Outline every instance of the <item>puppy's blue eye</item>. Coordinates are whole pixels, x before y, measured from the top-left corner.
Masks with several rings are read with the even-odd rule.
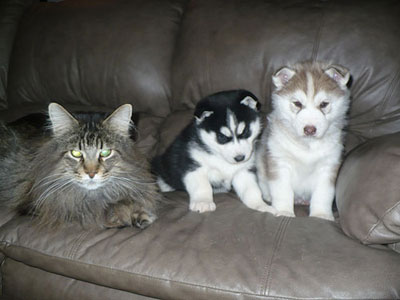
[[[232,137],[229,137],[221,133],[218,133],[217,136],[217,142],[220,144],[225,144],[231,141],[232,139]]]

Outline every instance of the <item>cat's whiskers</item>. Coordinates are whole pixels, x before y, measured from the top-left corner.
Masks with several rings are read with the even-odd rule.
[[[52,174],[45,177],[34,183],[28,193],[29,195],[35,189],[37,189],[46,185],[51,184],[51,183],[56,181],[60,179],[59,177],[65,175],[61,173],[55,173],[57,174]],[[42,182],[48,179],[57,176],[57,178],[44,182]]]
[[[143,178],[131,177],[132,174],[128,173],[117,173],[118,176],[113,175],[111,176],[115,179],[122,180],[126,180],[132,182],[130,183],[139,184],[146,184],[144,185],[152,184],[156,184],[156,181],[154,180],[150,180]],[[124,177],[120,175],[125,175],[123,174],[130,175],[130,177]]]
[[[126,189],[127,194],[128,193],[133,193],[137,198],[142,199],[146,199],[145,195],[147,191],[147,189],[145,190],[138,188],[138,184],[149,185],[149,183],[141,182],[137,182],[133,180],[127,178],[114,176],[110,176],[111,179],[116,179],[112,182],[118,187]]]
[[[40,207],[45,201],[47,199],[53,194],[58,191],[61,191],[64,187],[64,189],[68,187],[74,181],[73,179],[69,179],[61,178],[62,179],[57,179],[57,181],[45,189],[40,195],[37,200],[36,207]]]

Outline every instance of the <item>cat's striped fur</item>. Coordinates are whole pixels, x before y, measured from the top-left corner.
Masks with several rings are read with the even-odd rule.
[[[17,129],[0,125],[0,202],[22,214],[33,214],[40,225],[58,226],[68,223],[78,223],[85,227],[91,226],[114,227],[128,226],[132,225],[143,228],[152,223],[156,218],[156,207],[161,197],[157,190],[155,182],[150,173],[147,161],[138,151],[129,135],[131,112],[131,105],[123,105],[107,118],[100,114],[81,114],[73,116],[58,104],[53,103],[49,105],[50,128],[51,134],[33,138],[24,137]],[[111,153],[108,157],[102,157],[100,153],[105,149]],[[71,150],[81,153],[81,157],[73,157]]]

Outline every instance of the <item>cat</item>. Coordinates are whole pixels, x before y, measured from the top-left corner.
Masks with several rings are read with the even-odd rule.
[[[102,114],[89,113],[72,115],[59,104],[51,103],[48,107],[50,134],[28,135],[25,130],[19,130],[14,126],[0,125],[0,203],[21,214],[32,214],[39,225],[56,227],[71,223],[78,223],[84,227],[99,226],[105,228],[135,226],[142,229],[153,223],[157,216],[157,206],[161,199],[155,181],[150,172],[148,162],[135,147],[130,135],[132,108],[129,104],[122,105],[106,118]]]

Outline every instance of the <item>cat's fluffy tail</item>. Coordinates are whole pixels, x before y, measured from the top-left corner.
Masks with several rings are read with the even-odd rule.
[[[23,143],[17,132],[5,124],[0,121],[0,207],[12,209],[16,207],[20,200],[19,193],[21,189],[25,188],[26,182],[25,178],[26,174],[26,170],[28,167],[27,157],[23,146]]]
[[[17,144],[18,137],[16,133],[10,128],[7,125],[0,121],[0,161],[5,158],[6,155],[11,151],[15,151],[18,143]],[[1,164],[0,167],[1,169]]]

